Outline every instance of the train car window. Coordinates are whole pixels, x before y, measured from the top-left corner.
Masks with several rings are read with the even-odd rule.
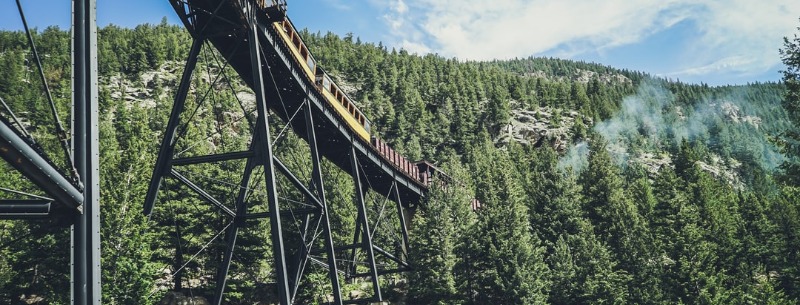
[[[364,124],[363,125],[365,129],[368,133],[371,133],[371,125],[370,121],[365,120]]]
[[[326,75],[324,78],[323,76],[322,84],[323,88],[324,88],[330,92],[331,84],[329,79]]]
[[[315,71],[316,67],[315,66],[315,62],[313,58],[309,55],[307,58],[307,64],[311,71]]]
[[[295,46],[299,48],[301,45],[299,37],[296,33],[293,33],[293,38],[292,40]]]
[[[287,21],[283,21],[282,24],[284,31],[288,33],[289,31],[290,25],[289,27],[289,22]]]
[[[303,44],[299,45],[299,50],[301,55],[304,59],[308,57],[308,53],[306,48],[302,45]]]

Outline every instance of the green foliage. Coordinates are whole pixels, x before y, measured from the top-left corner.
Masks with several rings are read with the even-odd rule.
[[[796,304],[800,296],[800,194],[793,179],[799,175],[791,162],[785,166],[784,185],[774,182],[767,142],[747,140],[788,131],[785,143],[790,162],[798,159],[796,134],[786,115],[798,124],[798,39],[787,39],[782,55],[788,68],[784,83],[715,88],[657,80],[646,74],[586,63],[546,58],[532,58],[487,62],[462,62],[433,55],[417,56],[345,36],[301,33],[321,66],[335,77],[372,122],[374,132],[410,158],[433,160],[459,181],[458,187],[431,190],[428,203],[415,212],[408,254],[414,268],[396,288],[410,304],[734,304]],[[119,95],[154,70],[180,72],[175,62],[185,58],[190,39],[182,28],[164,23],[127,29],[113,26],[100,29],[102,201],[103,302],[110,304],[155,304],[164,290],[174,289],[209,296],[214,270],[220,263],[225,236],[210,244],[203,257],[192,257],[229,223],[188,189],[165,183],[157,211],[149,220],[139,213],[177,80],[164,74],[146,83],[152,101],[130,101]],[[66,303],[68,232],[52,223],[0,221],[0,304],[14,304],[22,295],[38,294],[53,304]],[[49,155],[60,156],[38,80],[32,72],[24,36],[19,32],[0,32],[0,96],[17,110]],[[178,144],[183,157],[246,149],[250,136],[243,126],[249,117],[231,118],[240,107],[231,93],[198,77],[192,87],[197,92],[211,92],[214,103],[198,105],[194,95],[188,102],[199,109],[197,118],[183,132],[207,142]],[[225,304],[249,304],[270,302],[273,277],[269,223],[251,220],[240,233]],[[519,109],[551,112],[553,123],[562,127],[573,117],[573,141],[586,140],[591,148],[586,169],[558,170],[562,153],[545,144],[538,148],[511,143],[498,148],[491,140]],[[335,244],[352,242],[356,211],[352,178],[327,161],[322,166]],[[55,27],[34,35],[45,57],[45,68],[62,119],[69,116],[68,35]],[[230,205],[244,163],[227,162],[213,166],[193,166],[194,178]],[[740,106],[743,113],[760,116],[762,125],[730,124],[723,115],[705,113],[708,104],[727,99],[750,101]],[[298,302],[325,303],[329,289],[326,272],[313,267],[301,284]],[[733,185],[700,166],[711,159],[738,160],[741,183]],[[673,160],[655,170],[627,162],[621,166],[616,154],[623,145],[628,158],[653,150]],[[614,138],[600,138],[597,126],[619,115],[637,123]],[[0,163],[0,186],[36,192],[16,173]],[[308,149],[300,138],[290,134],[275,151],[286,160]],[[626,113],[626,97],[638,92],[643,96],[640,112]],[[475,212],[469,209],[473,191],[483,206]],[[252,192],[251,202],[264,202],[264,192]],[[14,242],[20,236],[36,236],[34,243]],[[786,112],[775,108],[784,91]],[[678,106],[686,118],[703,118],[691,124],[675,112]],[[347,291],[361,289],[360,284],[343,282]],[[658,117],[666,128],[659,128],[646,119]],[[253,181],[253,189],[263,189],[263,177]],[[302,160],[288,166],[307,169]],[[264,212],[266,207],[257,205],[251,211]]]
[[[529,152],[519,152],[527,162],[524,181],[529,197],[529,220],[534,232],[542,238],[547,250],[545,259],[550,269],[550,291],[548,302],[553,304],[604,303],[625,303],[627,299],[625,288],[630,277],[623,271],[619,270],[609,248],[599,240],[595,234],[591,223],[584,215],[581,203],[584,199],[581,188],[572,172],[558,172],[556,153],[548,148]]]
[[[549,284],[545,274],[549,271],[544,261],[544,248],[540,245],[541,241],[530,231],[527,218],[527,208],[524,203],[525,197],[509,158],[507,154],[487,147],[488,153],[476,158],[476,171],[482,173],[476,178],[477,196],[483,205],[477,216],[479,221],[469,231],[481,233],[474,236],[467,236],[461,250],[465,258],[457,267],[459,274],[459,290],[467,304],[529,304],[546,302]]]
[[[469,235],[469,229],[475,224],[475,215],[465,203],[470,201],[471,196],[465,193],[466,189],[454,188],[432,190],[426,206],[417,211],[411,233],[409,256],[413,263],[413,271],[408,275],[409,287],[406,301],[412,304],[459,304],[463,302],[459,297],[456,280],[455,266],[459,259],[456,249],[462,247],[465,240],[460,237]],[[445,167],[459,180],[468,179],[465,170],[458,167],[458,163]]]
[[[781,57],[783,62],[786,67],[784,71],[783,81],[787,89],[783,101],[783,105],[796,128],[800,126],[800,36],[794,33],[794,37],[784,37],[784,48],[780,50]],[[785,179],[796,185],[800,184],[798,177],[800,177],[800,133],[795,129],[786,133],[786,150],[791,159],[784,163],[784,168],[786,172]],[[797,30],[800,31],[800,26]]]
[[[115,198],[115,204],[104,204],[101,208],[101,218],[103,250],[110,254],[104,256],[102,268],[103,274],[104,304],[148,304],[152,302],[148,297],[154,284],[154,277],[157,266],[151,259],[154,251],[148,246],[156,236],[147,232],[149,225],[142,213],[135,213],[141,206],[150,173],[148,164],[154,162],[154,155],[150,154],[144,155],[139,152],[151,150],[155,136],[147,125],[147,114],[140,108],[118,107],[112,121],[108,116],[101,121],[101,138],[105,139],[101,148],[102,171],[101,198]],[[114,187],[125,184],[129,187]]]

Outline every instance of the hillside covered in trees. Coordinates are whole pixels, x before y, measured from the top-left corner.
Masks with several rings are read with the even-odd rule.
[[[321,66],[329,72],[372,121],[376,132],[411,160],[432,159],[466,187],[432,191],[428,202],[418,210],[412,227],[410,256],[415,271],[384,280],[393,288],[389,298],[395,304],[800,304],[800,199],[796,167],[780,165],[796,162],[797,101],[782,103],[795,82],[716,87],[662,79],[643,72],[622,70],[597,64],[545,58],[526,58],[506,61],[466,62],[433,55],[419,56],[346,36],[304,32],[303,36]],[[103,304],[157,304],[170,289],[210,298],[215,265],[220,264],[221,246],[213,243],[204,257],[191,257],[226,224],[201,201],[181,197],[180,190],[150,218],[142,216],[141,207],[190,41],[183,28],[164,23],[128,29],[111,26],[99,30],[101,132]],[[0,221],[0,304],[20,304],[33,300],[43,304],[66,304],[69,299],[69,231],[63,223],[47,221]],[[0,94],[50,156],[59,156],[58,141],[23,32],[0,32]],[[231,275],[226,304],[269,304],[273,299],[268,224],[252,222]],[[249,139],[239,136],[229,112],[241,111],[235,99],[252,93],[241,82],[233,81],[220,91],[213,109],[199,113],[197,123],[188,131],[215,139],[208,144],[185,147],[186,152],[214,151],[215,145],[246,146]],[[69,117],[69,39],[66,31],[49,27],[34,35],[62,118]],[[326,184],[334,225],[351,229],[355,222],[352,181],[343,178]],[[298,302],[314,304],[327,301],[324,271],[308,276]],[[0,198],[12,195],[4,189],[36,191],[4,162],[0,166]],[[204,92],[211,88],[210,71],[196,75],[193,91]],[[200,175],[225,180],[234,172],[199,168]],[[301,145],[290,134],[277,154],[288,154]],[[797,57],[797,41],[787,41],[786,58]],[[468,203],[473,196],[481,201],[482,209],[472,212]],[[360,289],[359,283],[347,283],[345,296]],[[344,233],[333,236],[338,242],[353,238]],[[213,55],[204,54],[201,60],[214,61]]]

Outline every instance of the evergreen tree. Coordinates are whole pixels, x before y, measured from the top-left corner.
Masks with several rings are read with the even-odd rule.
[[[687,194],[687,184],[678,177],[669,169],[664,169],[656,179],[655,186],[657,202],[654,212],[653,231],[661,258],[656,262],[660,267],[659,276],[662,281],[666,301],[691,303],[702,302],[728,303],[733,300],[729,276],[720,270],[716,263],[719,258],[716,252],[716,244],[704,238],[703,222],[700,207],[691,204],[691,195]]]
[[[646,235],[645,223],[638,211],[637,207],[626,194],[622,178],[617,167],[606,150],[604,141],[595,137],[589,156],[589,164],[587,170],[581,175],[581,182],[584,192],[586,213],[593,224],[597,235],[608,244],[622,265],[620,267],[630,272],[634,272],[643,261],[647,259],[647,249],[644,248],[649,239]]]
[[[456,266],[458,289],[467,304],[529,304],[545,302],[548,293],[546,279],[547,267],[543,260],[544,249],[539,245],[540,241],[530,233],[527,217],[527,209],[523,203],[524,197],[514,170],[510,166],[510,161],[504,152],[493,151],[489,144],[484,144],[487,148],[478,159],[477,172],[483,173],[477,178],[477,196],[483,206],[478,212],[478,222],[469,230],[475,234],[463,236],[463,246],[457,251],[463,255],[460,264]]]
[[[606,245],[597,238],[589,221],[583,217],[580,205],[582,200],[580,188],[574,175],[567,173],[559,176],[554,185],[557,195],[549,202],[542,202],[535,205],[548,207],[543,214],[537,216],[545,222],[533,226],[537,228],[554,228],[556,233],[554,246],[552,243],[553,239],[547,238],[546,243],[553,246],[549,250],[548,261],[551,272],[551,282],[549,302],[555,304],[571,304],[594,303],[623,304],[628,302],[626,287],[631,277],[623,270],[619,270],[612,253]]]
[[[409,286],[407,301],[414,304],[457,304],[461,302],[458,297],[454,268],[460,254],[455,251],[461,241],[460,237],[471,234],[467,229],[473,226],[475,221],[475,214],[471,211],[469,203],[471,198],[463,187],[432,188],[426,206],[417,211],[411,235],[409,257],[412,258],[413,270],[408,276]],[[453,173],[457,179],[467,178],[464,171],[453,166],[447,166],[449,173]]]
[[[784,71],[783,81],[787,89],[783,101],[783,105],[796,128],[800,126],[800,36],[794,34],[793,38],[787,37],[784,38],[784,48],[780,50],[781,57],[783,62],[786,67]],[[796,129],[787,133],[787,145],[786,149],[788,153],[792,158],[783,165],[786,172],[785,179],[789,180],[795,185],[800,185],[798,178],[800,175],[800,148],[800,133]],[[800,31],[800,26],[797,30]]]
[[[778,275],[779,286],[791,299],[800,300],[800,267],[796,263],[800,258],[800,189],[793,187],[785,187],[782,192],[781,197],[774,206],[770,214],[775,221],[778,227],[779,233],[785,245],[777,250],[780,251],[777,257],[780,261],[781,270]]]

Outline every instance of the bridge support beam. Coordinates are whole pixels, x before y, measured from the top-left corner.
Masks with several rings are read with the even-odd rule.
[[[283,231],[275,179],[275,166],[269,127],[268,110],[264,85],[264,78],[262,64],[262,54],[259,42],[259,31],[255,14],[256,10],[252,2],[248,2],[247,7],[249,8],[248,15],[248,37],[253,77],[253,87],[256,98],[258,117],[255,134],[261,135],[260,140],[256,142],[256,151],[262,155],[258,156],[263,160],[265,181],[268,194],[268,206],[271,213],[270,223],[273,253],[279,299],[282,305],[291,305],[286,260],[286,251],[284,245]]]
[[[358,231],[361,230],[362,234],[361,242],[362,246],[366,252],[368,262],[371,274],[371,278],[373,283],[373,301],[383,301],[379,281],[378,269],[376,264],[371,231],[369,221],[367,214],[364,196],[365,193],[362,185],[358,159],[356,153],[355,146],[351,145],[351,169],[354,180],[356,197],[357,197],[358,205],[359,220],[356,224],[356,239],[358,239]]]
[[[164,137],[161,144],[151,180],[146,196],[144,204],[144,215],[150,215],[156,200],[159,189],[164,177],[169,171],[171,167],[171,160],[173,157],[178,135],[178,128],[180,125],[180,115],[184,112],[186,100],[191,85],[192,75],[195,69],[200,52],[205,41],[200,38],[195,38],[189,53],[178,90],[177,91]]]
[[[226,233],[226,249],[224,255],[224,260],[218,271],[216,278],[216,284],[213,304],[220,305],[222,304],[227,278],[234,252],[239,229],[245,225],[247,214],[247,205],[246,200],[250,186],[250,182],[255,163],[253,158],[248,158],[242,180],[241,180],[239,192],[236,201],[236,218],[234,224],[230,227]]]
[[[398,216],[400,221],[400,225],[403,239],[402,242],[401,249],[403,257],[401,258],[404,262],[407,258],[409,246],[409,237],[407,224],[405,216],[405,212],[401,202],[401,198],[399,192],[399,188],[395,181],[394,186],[394,192]]]
[[[327,256],[327,260],[329,276],[332,286],[332,292],[334,299],[334,304],[338,305],[342,304],[341,288],[338,276],[338,270],[336,262],[335,248],[330,221],[330,212],[325,195],[319,151],[317,145],[317,141],[311,105],[310,101],[306,101],[305,105],[306,119],[306,126],[313,165],[312,177],[317,194],[322,203],[323,208],[321,217],[325,236],[325,249]]]
[[[83,193],[83,213],[75,216],[71,232],[72,246],[72,303],[77,305],[94,304],[101,305],[100,236],[99,160],[98,90],[97,83],[97,45],[96,0],[73,0],[73,85],[74,120],[73,135],[74,163],[84,188]]]
[[[52,201],[48,200],[0,200],[0,219],[27,219],[46,218],[50,216]]]
[[[376,232],[371,226],[386,227],[385,222],[370,220],[365,200],[366,188],[375,189],[366,180],[378,173],[384,182],[379,188],[389,198],[412,198],[423,191],[403,176],[392,176],[391,172],[398,170],[369,149],[368,143],[360,141],[320,97],[313,82],[293,60],[291,51],[276,28],[272,28],[273,15],[256,7],[253,0],[189,1],[170,0],[195,41],[184,72],[144,205],[145,213],[150,215],[163,179],[171,179],[193,191],[193,195],[223,211],[220,216],[233,218],[233,224],[225,229],[225,247],[219,252],[213,303],[222,305],[234,254],[248,220],[269,218],[275,290],[281,305],[293,304],[305,283],[302,276],[317,266],[324,267],[331,282],[333,304],[363,303],[383,300],[378,276],[394,270],[380,270],[378,262],[397,262],[400,269],[409,267],[404,260],[406,254],[395,245],[407,248],[407,232],[401,218],[404,240],[382,248],[373,243],[373,234],[381,241],[389,237]],[[186,120],[184,105],[203,40],[217,49],[255,94],[255,115],[243,106],[252,137],[248,151],[227,152],[224,147],[215,155],[175,158],[176,147],[183,147],[184,140],[194,143],[208,139],[184,139],[195,135],[185,133],[178,128],[192,122]],[[346,172],[351,168],[356,181],[358,216],[355,243],[335,246],[331,224],[331,208],[325,194],[321,155]],[[342,300],[339,266],[346,267],[336,256],[355,248],[368,259],[369,270],[348,270],[347,275],[371,278],[374,290],[370,299]],[[192,182],[196,178],[182,173],[183,168],[192,171],[192,166],[245,160],[244,174],[232,183],[239,188],[237,198],[226,198],[237,190],[222,191],[218,187],[206,188],[202,181]],[[285,164],[281,161],[288,152],[276,148],[270,133],[277,126],[272,118],[277,116],[286,124],[279,135],[286,131],[294,131],[299,138],[306,140],[310,151],[308,155],[303,154],[299,163]],[[295,175],[296,165],[310,168],[312,164],[310,175]],[[399,192],[384,187],[386,181],[395,181],[395,188],[402,185],[404,189]],[[263,191],[256,195],[248,196],[255,186]],[[387,213],[393,214],[391,205],[384,204]],[[332,157],[330,147],[341,154]],[[263,166],[263,178],[252,178],[261,177],[258,166]],[[248,197],[257,198],[258,202],[248,202]],[[391,226],[397,227],[397,220],[393,220]],[[326,260],[316,256],[326,254]]]
[[[69,179],[64,176],[32,147],[19,135],[3,121],[0,121],[0,156],[8,162],[8,164],[15,168],[28,179],[39,187],[52,198],[63,206],[68,207],[71,212],[81,213],[83,206],[83,195],[80,189],[76,188]]]

